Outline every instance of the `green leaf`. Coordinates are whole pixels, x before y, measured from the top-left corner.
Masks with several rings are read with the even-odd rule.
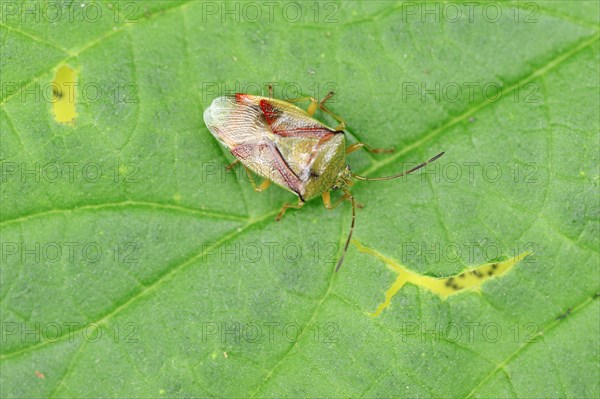
[[[0,32],[2,83],[0,92],[1,144],[1,397],[600,397],[598,141],[599,125],[599,3],[594,1],[521,3],[267,2],[128,1],[102,2],[2,2]],[[358,210],[353,243],[338,274],[333,271],[351,222],[349,203],[327,212],[318,199],[287,213],[279,224],[273,220],[283,202],[295,202],[295,196],[277,187],[256,194],[242,170],[223,171],[233,157],[209,134],[201,115],[216,96],[238,91],[264,95],[270,81],[279,99],[307,95],[321,97],[334,88],[329,108],[347,121],[349,142],[362,141],[374,147],[396,147],[395,154],[352,153],[347,159],[353,170],[368,176],[390,176],[444,151],[445,155],[425,169],[393,182],[357,182],[352,191],[364,207]],[[453,281],[524,254],[509,270],[443,297],[427,286],[411,282],[399,287],[379,316],[372,316],[404,269],[429,281]],[[57,117],[61,106],[75,106],[75,119]],[[65,77],[72,72],[77,78],[72,92]],[[316,117],[333,125],[327,114]]]

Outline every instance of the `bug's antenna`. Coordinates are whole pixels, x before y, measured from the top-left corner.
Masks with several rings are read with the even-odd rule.
[[[355,202],[354,198],[350,192],[346,191],[344,193],[349,195],[349,200],[351,201],[352,205],[352,218],[350,230],[343,251],[342,255],[339,260],[336,267],[335,272],[337,272],[341,266],[350,243],[354,228],[355,224]]]
[[[390,176],[383,177],[369,178],[364,176],[353,174],[353,177],[359,180],[370,181],[378,181],[389,180],[401,177],[411,173],[419,169],[436,160],[442,156],[446,152],[441,152],[432,158],[405,172],[398,174]]]

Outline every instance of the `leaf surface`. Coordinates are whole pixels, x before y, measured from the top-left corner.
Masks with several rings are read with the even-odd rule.
[[[2,397],[599,397],[599,207],[598,203],[599,59],[598,2],[495,3],[495,7],[457,5],[453,3],[335,2],[278,3],[273,9],[259,2],[260,15],[247,3],[213,2],[127,2],[72,4],[72,17],[25,19],[4,6],[0,30],[2,81],[0,95],[2,183],[1,198],[2,267],[0,277],[2,338],[0,386]],[[399,275],[383,261],[351,245],[340,273],[332,272],[351,219],[347,203],[330,213],[317,200],[275,222],[280,205],[297,199],[277,187],[256,194],[242,171],[223,172],[232,157],[212,138],[202,120],[202,112],[216,96],[238,91],[260,94],[274,81],[276,97],[322,96],[335,89],[329,108],[347,120],[349,142],[362,141],[374,147],[396,147],[394,155],[350,154],[348,161],[354,171],[367,176],[389,176],[445,150],[445,156],[420,172],[392,182],[357,182],[352,191],[364,208],[357,210],[356,241],[416,274],[442,279],[533,251],[507,273],[445,299],[423,286],[407,284],[399,290],[379,317],[371,316]],[[74,122],[55,121],[50,93],[57,69],[66,64],[77,73]]]

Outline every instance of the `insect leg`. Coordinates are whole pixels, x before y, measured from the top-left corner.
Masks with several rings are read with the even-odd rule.
[[[364,143],[355,143],[346,148],[346,154],[349,154],[356,151],[361,148],[363,148],[368,151],[372,153],[391,153],[395,151],[395,148],[391,148],[387,149],[383,148],[373,148]]]
[[[313,116],[317,109],[319,104],[318,100],[314,98],[309,96],[304,96],[306,97],[302,97],[290,99],[286,99],[285,101],[291,103],[306,101],[310,101],[310,104],[307,109],[307,113],[309,116]]]
[[[229,164],[225,169],[227,171],[229,171],[234,168],[236,164],[237,165],[240,161],[236,159],[236,160]]]
[[[337,131],[343,131],[345,128],[345,121],[340,117],[335,114],[327,108],[323,104],[334,95],[334,91],[330,91],[318,104],[318,107],[323,111],[327,113],[335,119],[339,124],[334,130]]]
[[[271,182],[270,180],[266,179],[264,179],[262,183],[257,187],[254,187],[254,190],[258,192],[260,192],[264,191],[270,186]]]
[[[304,204],[304,203],[299,197],[298,202],[298,204],[296,205],[285,203],[282,207],[279,213],[276,217],[275,220],[279,222],[287,210],[288,208],[298,209],[302,208]]]
[[[335,94],[334,91],[330,91],[320,102],[320,105],[322,105]]]
[[[345,128],[345,121],[340,117],[335,114],[323,105],[326,101],[334,95],[334,91],[330,91],[320,102],[314,98],[309,96],[290,99],[284,100],[291,103],[306,101],[310,101],[310,104],[307,109],[307,114],[312,117],[318,108],[327,113],[340,123],[334,130],[337,131],[343,131]]]
[[[267,189],[271,183],[271,181],[267,179],[264,179],[261,184],[257,186],[253,177],[249,169],[245,166],[244,167],[244,168],[254,190],[258,192],[261,192]]]
[[[333,210],[334,209],[341,203],[345,200],[347,200],[352,195],[348,194],[344,194],[341,198],[339,198],[332,206],[330,196],[330,192],[327,191],[322,193],[322,199],[326,208],[329,210]]]
[[[291,103],[301,102],[304,101],[308,101],[316,103],[318,103],[318,101],[312,97],[308,96],[303,96],[305,97],[300,97],[289,99],[285,99],[284,101]]]

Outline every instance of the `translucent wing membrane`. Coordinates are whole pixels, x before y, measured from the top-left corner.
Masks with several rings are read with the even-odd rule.
[[[210,106],[204,113],[204,119],[206,124],[213,136],[231,150],[238,145],[243,144],[258,144],[264,141],[269,133],[269,129],[260,109],[257,105],[246,102],[238,102],[235,96],[224,96],[215,99]]]

